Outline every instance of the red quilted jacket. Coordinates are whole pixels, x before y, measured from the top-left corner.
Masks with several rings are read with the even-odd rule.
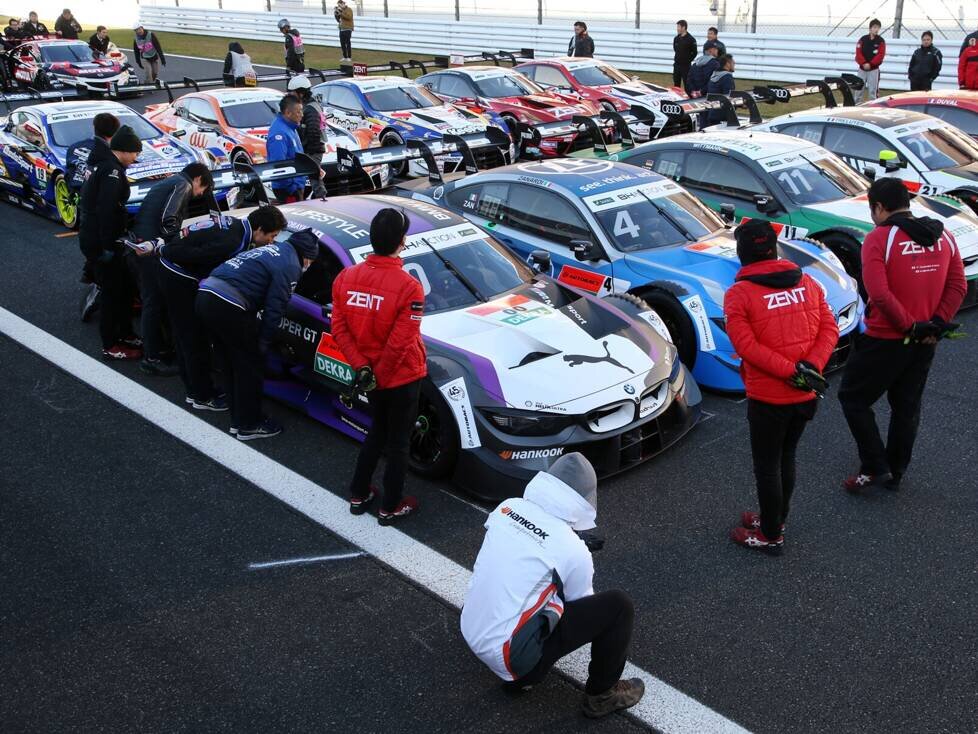
[[[768,403],[785,404],[804,402],[813,398],[814,394],[791,387],[786,381],[792,376],[799,361],[808,361],[820,370],[824,369],[838,340],[838,328],[820,285],[788,260],[765,260],[740,268],[734,285],[725,294],[724,308],[728,336],[742,361],[741,371],[748,397]]]
[[[342,271],[333,283],[332,335],[354,370],[369,365],[374,371],[379,388],[386,389],[397,387],[422,378],[427,374],[425,349],[420,332],[424,301],[423,289],[419,281],[403,270],[401,259],[370,254],[364,262]]]

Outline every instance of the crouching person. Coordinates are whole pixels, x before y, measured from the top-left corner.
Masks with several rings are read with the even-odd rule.
[[[591,659],[582,707],[584,715],[596,718],[636,705],[645,692],[641,679],[621,680],[632,632],[633,610],[631,599],[622,591],[593,592],[592,583],[594,571],[591,552],[579,533],[596,527],[596,474],[587,459],[579,453],[570,453],[557,460],[547,471],[538,473],[528,484],[522,498],[507,499],[491,513],[485,525],[487,532],[478,556],[461,616],[461,632],[472,651],[497,675],[516,689],[527,689],[540,682],[560,658],[591,642]]]

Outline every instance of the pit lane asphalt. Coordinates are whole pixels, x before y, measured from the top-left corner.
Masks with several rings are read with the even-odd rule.
[[[586,724],[575,712],[576,692],[559,679],[514,702],[468,654],[457,632],[457,614],[366,558],[246,573],[246,563],[350,550],[347,546],[57,369],[0,337],[1,396],[8,427],[0,451],[4,468],[0,612],[2,625],[0,721],[4,730],[211,730],[302,730],[326,724],[331,731],[439,731],[576,730]],[[978,728],[978,666],[975,462],[977,410],[973,385],[978,348],[975,337],[942,346],[928,386],[914,464],[901,492],[848,497],[837,484],[853,466],[854,452],[832,389],[799,450],[799,477],[784,557],[770,559],[730,545],[725,534],[741,510],[755,506],[743,403],[708,394],[708,419],[672,452],[602,485],[598,519],[608,545],[596,557],[597,589],[622,587],[634,595],[638,614],[631,658],[636,664],[754,732],[967,732]],[[96,353],[96,329],[77,321],[79,255],[76,237],[57,239],[59,226],[5,205],[0,245],[0,305],[78,348]],[[274,403],[269,412],[289,427],[284,436],[253,446],[341,495],[357,446]],[[483,515],[437,486],[411,476],[408,489],[421,497],[424,512],[403,526],[405,533],[470,567],[481,541]],[[146,379],[130,364],[118,371],[179,403],[183,396],[176,381]],[[199,76],[215,74],[206,64],[173,59],[166,77],[177,78],[183,61]],[[634,729],[626,718],[614,717],[595,729]],[[964,330],[978,335],[978,312],[963,315]]]

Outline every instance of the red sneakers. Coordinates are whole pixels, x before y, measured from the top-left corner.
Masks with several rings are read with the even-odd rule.
[[[104,358],[114,360],[130,360],[142,358],[143,354],[141,349],[132,347],[119,343],[108,349],[103,349],[102,354]]]
[[[848,492],[853,493],[857,493],[866,488],[877,486],[885,486],[892,481],[892,476],[888,473],[877,475],[871,475],[858,473],[845,479],[842,483],[842,487]]]
[[[350,503],[350,513],[356,515],[361,515],[365,513],[368,507],[376,497],[378,493],[375,487],[371,486],[369,489],[367,497],[363,498],[351,498]]]
[[[380,525],[385,526],[390,525],[394,522],[414,512],[418,511],[419,505],[417,498],[410,496],[405,496],[394,510],[389,512],[381,509],[378,515],[378,521]]]
[[[731,540],[738,544],[748,548],[757,549],[773,554],[780,554],[783,548],[784,542],[783,534],[775,539],[769,539],[759,530],[749,529],[742,527],[738,527],[731,530],[730,535]]]
[[[759,513],[751,511],[744,511],[741,517],[741,521],[743,528],[750,529],[759,530],[761,526],[760,517]],[[785,526],[783,522],[780,526],[780,531],[783,535],[785,528]]]

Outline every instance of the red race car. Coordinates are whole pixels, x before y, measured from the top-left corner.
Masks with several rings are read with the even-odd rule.
[[[692,120],[687,114],[677,119],[670,119],[660,111],[660,103],[685,99],[684,92],[674,87],[664,87],[633,77],[598,59],[590,58],[558,57],[543,59],[536,59],[519,65],[515,68],[550,92],[574,94],[599,105],[604,109],[624,112],[634,106],[646,109],[654,117],[651,122],[629,122],[632,135],[638,141],[694,131]]]
[[[601,112],[601,106],[572,93],[566,94],[546,91],[518,71],[495,66],[468,66],[441,70],[419,77],[416,81],[452,104],[479,113],[488,110],[501,116],[509,128],[515,142],[520,142],[522,132],[528,127],[535,129],[535,149],[529,152],[546,157],[566,156],[573,151],[593,146],[590,133],[582,131],[572,120],[575,116],[593,117]],[[600,124],[607,138],[614,139],[617,134],[613,122],[601,120]]]
[[[899,93],[868,102],[863,106],[895,107],[925,113],[941,119],[974,138],[978,139],[978,91],[968,90],[931,90]]]

